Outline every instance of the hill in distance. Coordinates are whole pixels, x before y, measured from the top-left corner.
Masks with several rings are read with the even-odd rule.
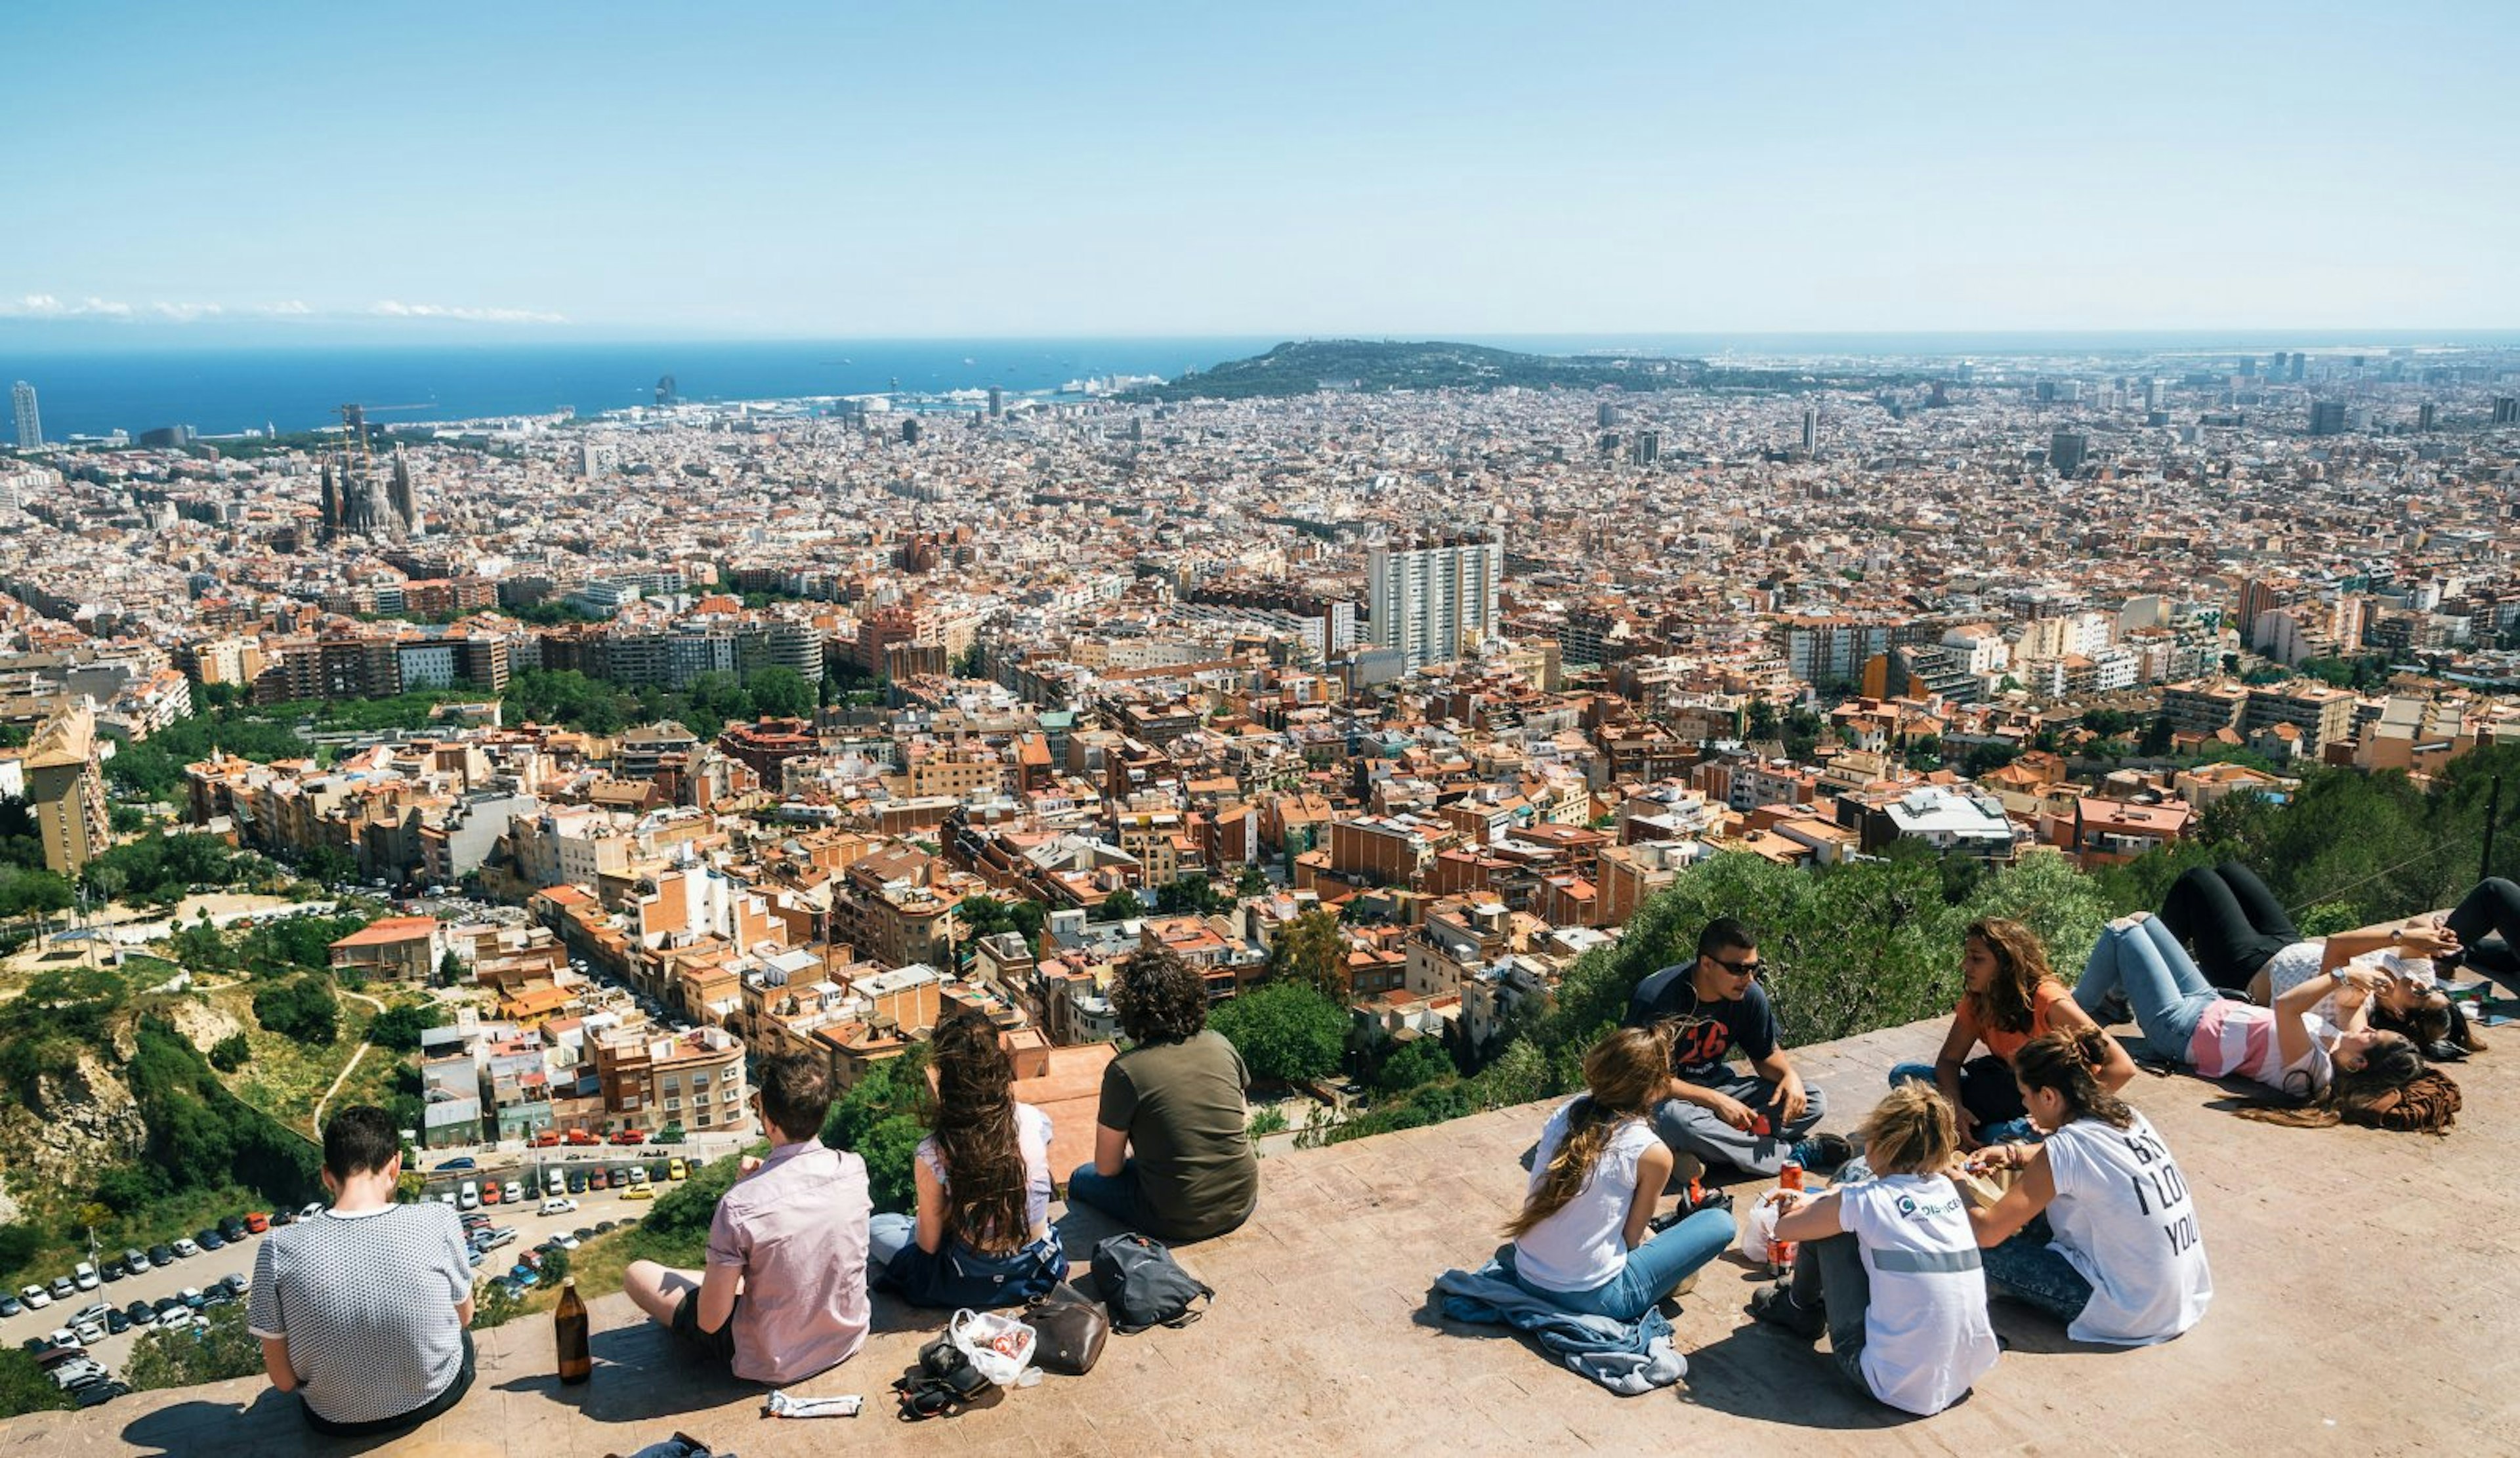
[[[1434,341],[1310,340],[1282,343],[1257,357],[1225,363],[1131,394],[1145,400],[1236,399],[1300,396],[1328,388],[1368,391],[1458,389],[1488,390],[1508,386],[1589,390],[1606,386],[1642,392],[1698,384],[1704,367],[1697,361],[1635,356],[1544,356],[1469,344]]]

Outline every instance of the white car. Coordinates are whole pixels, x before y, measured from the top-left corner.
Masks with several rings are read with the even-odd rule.
[[[476,1184],[471,1180],[461,1182],[458,1193],[458,1206],[463,1211],[473,1211],[480,1207],[480,1197]]]
[[[81,1323],[75,1329],[74,1334],[82,1346],[92,1345],[102,1341],[105,1335],[103,1328],[95,1323]]]
[[[564,1197],[546,1198],[539,1207],[538,1214],[544,1215],[573,1213],[579,1208],[575,1200]]]
[[[46,1288],[38,1284],[29,1284],[22,1287],[20,1294],[22,1304],[29,1309],[41,1309],[52,1304],[52,1298]]]
[[[190,1259],[201,1254],[201,1249],[196,1242],[188,1237],[178,1239],[171,1244],[178,1258]]]
[[[46,1339],[55,1348],[84,1346],[81,1340],[68,1328],[57,1329]]]
[[[512,1179],[505,1182],[502,1193],[503,1204],[520,1205],[524,1198],[521,1181]]]
[[[75,1264],[72,1276],[75,1287],[81,1291],[97,1290],[101,1284],[100,1274],[92,1262],[82,1260]]]

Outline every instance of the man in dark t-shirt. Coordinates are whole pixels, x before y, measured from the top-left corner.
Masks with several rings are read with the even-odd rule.
[[[1824,1113],[1821,1089],[1806,1085],[1778,1043],[1776,1017],[1758,978],[1762,965],[1753,932],[1729,916],[1710,923],[1701,935],[1695,959],[1654,972],[1634,989],[1625,1022],[1628,1027],[1667,1030],[1672,1038],[1673,1078],[1653,1119],[1657,1132],[1676,1153],[1770,1176],[1788,1159],[1816,1169],[1833,1168],[1847,1157],[1847,1143],[1840,1136],[1812,1134]],[[1749,1059],[1746,1072],[1726,1061],[1735,1048]],[[1688,1162],[1676,1161],[1675,1182],[1686,1182]]]

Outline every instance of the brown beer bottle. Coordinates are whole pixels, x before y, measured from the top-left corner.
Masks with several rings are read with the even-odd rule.
[[[562,1384],[585,1383],[591,1377],[590,1329],[588,1309],[576,1291],[574,1278],[564,1279],[562,1293],[555,1311],[559,1378]]]

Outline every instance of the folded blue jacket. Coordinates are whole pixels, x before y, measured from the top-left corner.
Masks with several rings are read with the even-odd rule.
[[[1687,1362],[1674,1347],[1674,1327],[1658,1310],[1649,1310],[1634,1324],[1566,1310],[1527,1292],[1510,1278],[1502,1262],[1494,1259],[1475,1271],[1450,1270],[1437,1278],[1433,1288],[1446,1317],[1466,1323],[1507,1325],[1535,1336],[1541,1346],[1572,1370],[1622,1395],[1637,1395],[1676,1383],[1686,1374]]]

